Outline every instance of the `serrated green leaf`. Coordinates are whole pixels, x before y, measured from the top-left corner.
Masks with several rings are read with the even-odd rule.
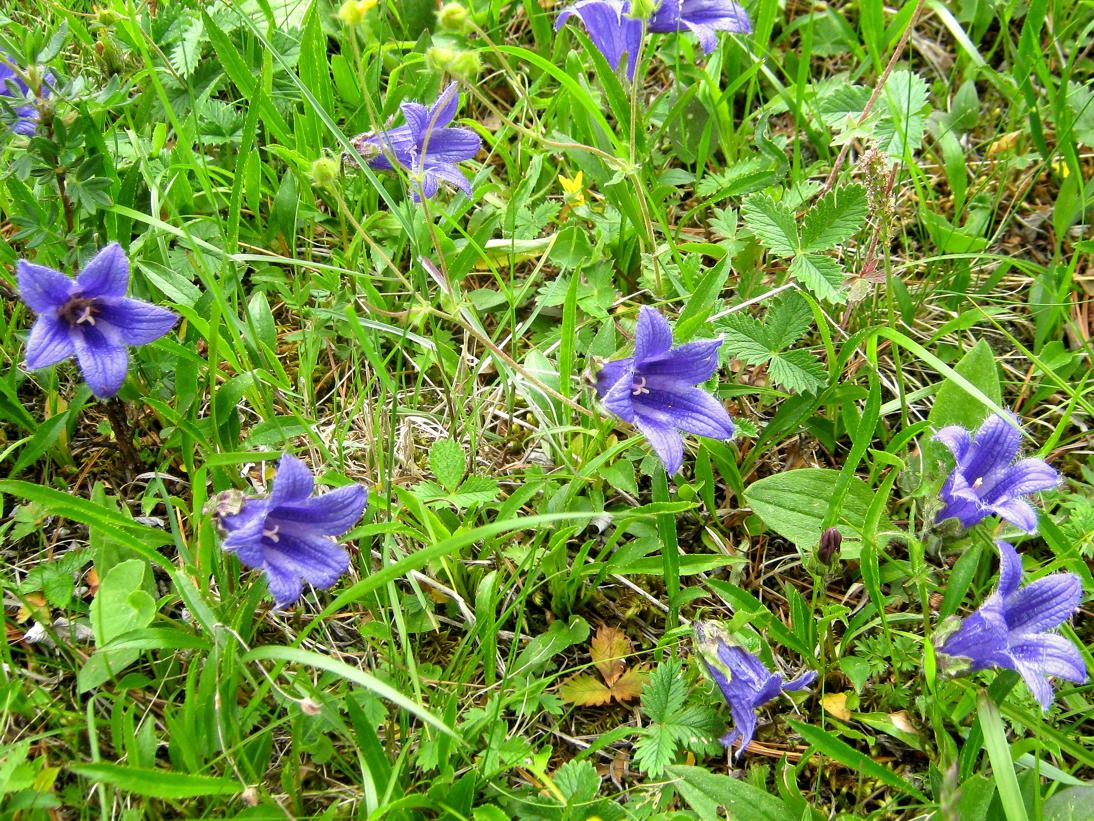
[[[811,252],[828,250],[846,241],[864,226],[868,210],[866,192],[863,186],[855,184],[831,190],[817,201],[803,219],[801,235],[801,251]]]
[[[600,777],[595,768],[589,761],[571,759],[558,768],[554,775],[554,782],[568,802],[575,803],[586,803],[595,798],[600,786]]]
[[[803,336],[813,324],[813,314],[806,299],[794,290],[778,295],[769,305],[764,323],[767,329],[770,340],[774,349],[786,349]]]
[[[246,786],[230,779],[157,769],[146,769],[131,767],[106,762],[68,765],[71,771],[95,783],[109,784],[123,791],[138,795],[164,799],[177,799],[202,796],[241,794]]]
[[[911,71],[903,69],[893,72],[885,83],[883,97],[886,103],[885,112],[874,125],[874,135],[878,148],[894,158],[903,158],[906,152],[915,152],[922,143],[926,125],[926,110],[928,106],[928,89],[926,81]]]
[[[456,507],[462,509],[472,505],[485,503],[493,501],[497,497],[499,490],[499,484],[494,478],[482,476],[469,476],[459,487],[455,492],[450,494],[448,498]]]
[[[846,295],[843,289],[844,272],[841,265],[834,259],[817,254],[802,254],[794,257],[789,267],[790,274],[809,289],[818,298],[836,303],[846,301]]]
[[[664,725],[655,723],[643,728],[638,741],[635,746],[634,761],[640,770],[655,778],[660,776],[668,765],[674,762],[678,744],[674,733]]]
[[[794,255],[798,248],[798,236],[794,213],[765,194],[753,194],[745,200],[741,212],[746,226],[773,254],[784,257]]]
[[[742,313],[725,317],[718,325],[723,335],[725,350],[737,358],[751,365],[764,365],[776,348],[766,326],[758,320]]]
[[[862,86],[856,85],[841,84],[823,96],[819,103],[818,107],[822,120],[831,128],[841,129],[850,124],[854,124],[860,117],[869,99],[870,90]]]
[[[768,372],[774,382],[780,386],[799,393],[814,393],[824,387],[826,374],[824,367],[810,352],[800,349],[778,353],[772,357],[768,365]]]
[[[643,712],[654,722],[665,723],[670,722],[686,701],[688,690],[681,676],[681,662],[676,659],[669,659],[660,663],[651,674],[641,698]]]
[[[465,457],[460,445],[450,438],[435,441],[429,452],[429,462],[431,470],[438,481],[448,492],[454,492],[459,485],[465,471]]]

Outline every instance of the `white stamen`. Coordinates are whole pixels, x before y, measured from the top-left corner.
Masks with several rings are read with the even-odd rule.
[[[95,326],[95,320],[92,311],[92,305],[86,305],[82,310],[76,321],[77,324],[81,324],[86,323],[92,326]]]
[[[263,531],[263,536],[267,538],[276,543],[280,542],[279,541],[279,535],[278,537],[279,525],[275,525],[271,528]]]
[[[984,480],[983,477],[978,477],[972,484],[972,489],[975,490],[979,488],[983,483]]]
[[[632,395],[637,396],[650,393],[650,389],[646,387],[646,378],[643,376],[636,376],[632,383]]]

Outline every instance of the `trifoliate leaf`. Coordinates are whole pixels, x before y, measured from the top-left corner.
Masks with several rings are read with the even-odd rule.
[[[866,191],[861,185],[854,184],[831,190],[817,201],[803,219],[800,244],[802,252],[812,252],[828,250],[846,241],[864,226],[868,210]]]
[[[612,696],[619,702],[631,701],[639,698],[649,678],[649,674],[647,670],[641,667],[635,667],[627,670],[614,682],[611,688]]]
[[[626,666],[624,660],[631,652],[632,648],[630,640],[617,628],[604,625],[599,628],[590,645],[590,655],[594,664],[605,682],[610,688],[623,674]]]
[[[794,213],[765,194],[753,194],[746,199],[742,208],[742,214],[746,226],[760,241],[769,250],[778,256],[793,256],[798,250],[798,236]]]

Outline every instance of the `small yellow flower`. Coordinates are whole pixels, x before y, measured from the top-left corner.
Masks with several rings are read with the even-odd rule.
[[[368,11],[377,5],[378,0],[347,0],[340,7],[337,13],[339,19],[346,27],[354,27],[360,25]]]
[[[1057,159],[1052,162],[1051,165],[1052,170],[1062,179],[1066,179],[1070,174],[1070,168],[1064,159]]]
[[[573,207],[579,207],[585,205],[586,202],[584,194],[583,175],[583,171],[578,171],[576,175],[571,179],[559,174],[558,179],[564,191],[564,200],[567,205]]]

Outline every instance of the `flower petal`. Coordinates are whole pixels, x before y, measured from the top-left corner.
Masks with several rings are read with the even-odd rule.
[[[433,129],[441,129],[448,125],[454,118],[459,106],[458,84],[452,81],[441,93],[428,112],[429,125]]]
[[[980,493],[986,503],[1014,498],[1057,487],[1060,482],[1060,474],[1041,458],[1025,458],[993,476],[994,484],[990,487],[980,487]]]
[[[1021,559],[1013,545],[1005,541],[999,540],[995,542],[1000,554],[1000,574],[997,592],[1005,598],[1009,596],[1019,589],[1023,571]]]
[[[365,134],[354,139],[353,145],[362,156],[367,157],[366,163],[375,170],[394,170],[393,160],[408,169],[413,169],[417,162],[417,139],[409,126],[405,125],[375,134]],[[368,156],[378,151],[374,156]]]
[[[681,469],[683,458],[683,441],[679,432],[669,425],[662,424],[656,421],[640,417],[636,417],[634,421],[635,425],[651,444],[655,452],[661,460],[669,476],[675,475]]]
[[[642,306],[640,310],[636,328],[635,343],[635,358],[636,366],[640,372],[647,359],[667,353],[672,347],[672,332],[667,320],[655,309],[648,306]]]
[[[68,325],[47,312],[38,316],[32,328],[26,344],[25,366],[30,370],[48,367],[69,358],[75,354],[75,348],[71,340]]]
[[[716,339],[698,341],[686,344],[649,358],[642,362],[640,373],[648,378],[674,380],[680,384],[691,386],[697,385],[709,379],[718,367],[718,351],[724,340]]]
[[[626,376],[628,384],[632,383],[634,358],[629,357],[608,362],[603,365],[597,375],[595,389],[598,396],[603,399],[610,389]]]
[[[475,132],[469,129],[460,127],[437,129],[424,140],[423,147],[427,166],[436,163],[453,163],[473,159],[481,148],[482,141],[480,136]]]
[[[277,522],[291,523],[290,529],[293,533],[304,530],[328,536],[340,536],[352,528],[361,517],[367,504],[367,489],[360,485],[354,484],[332,490],[320,496],[286,504],[279,505],[274,516]]]
[[[949,636],[939,648],[939,652],[948,656],[970,659],[973,671],[998,666],[1011,668],[1013,664],[1006,652],[1008,639],[1008,627],[1002,613],[1002,599],[997,595],[989,596],[982,607],[968,616],[954,633]]]
[[[634,406],[633,383],[631,378],[624,374],[609,388],[602,398],[601,401],[605,408],[625,421],[633,423],[637,419]]]
[[[970,488],[959,468],[955,468],[946,479],[940,491],[940,498],[946,504],[936,515],[935,522],[941,522],[951,518],[956,518],[964,528],[969,528],[985,518],[990,514],[981,504],[978,496]]]
[[[271,515],[277,515],[279,506],[286,504],[304,501],[312,494],[314,487],[314,477],[304,462],[290,454],[286,453],[279,460],[273,483],[273,487],[269,498]]]
[[[816,671],[807,671],[800,676],[783,684],[782,691],[798,691],[807,687],[813,683],[817,676]]]
[[[1037,513],[1033,506],[1021,499],[1014,499],[1009,501],[989,505],[984,509],[985,513],[989,511],[997,515],[1027,533],[1036,533],[1038,520]]]
[[[1047,712],[1052,703],[1054,695],[1051,685],[1041,671],[1037,664],[1017,659],[1014,663],[1014,668],[1019,672],[1031,693],[1040,705],[1043,711]]]
[[[114,297],[124,297],[128,288],[129,278],[129,264],[126,254],[118,243],[112,242],[99,251],[83,268],[77,277],[77,286],[81,296],[93,298]]]
[[[639,417],[674,427],[687,432],[720,440],[731,439],[734,433],[734,425],[728,413],[719,401],[702,389],[695,387],[673,390],[647,389],[649,392],[633,397],[633,405]]]
[[[266,546],[267,563],[277,565],[284,569],[292,568],[298,575],[318,589],[325,589],[333,585],[349,568],[349,557],[347,551],[329,538],[300,531],[292,533],[280,533],[276,544]]]
[[[267,562],[264,566],[268,588],[278,609],[283,609],[296,602],[302,594],[303,590],[301,578],[292,565],[278,562],[271,563]]]
[[[414,102],[405,102],[399,106],[404,116],[409,133],[413,138],[414,144],[421,145],[430,129],[430,114],[428,109],[420,103]]]
[[[459,168],[455,165],[450,163],[429,161],[425,167],[422,182],[422,193],[426,198],[430,198],[436,194],[439,182],[444,181],[451,184],[462,192],[470,199],[473,194],[471,183]]]
[[[103,301],[98,306],[100,319],[118,328],[122,341],[129,345],[143,345],[154,341],[167,334],[178,320],[179,316],[169,310],[137,299],[123,298],[117,300]]]
[[[958,425],[950,425],[942,428],[931,438],[947,447],[953,455],[958,465],[965,456],[972,442],[972,437],[969,431]]]
[[[737,699],[729,704],[734,726],[734,731],[740,742],[734,758],[738,758],[750,744],[754,736],[757,722],[755,709],[743,699]]]
[[[1040,673],[1047,676],[1055,676],[1076,683],[1084,683],[1087,678],[1087,670],[1081,654],[1072,642],[1063,636],[1055,634],[1045,634],[1013,645],[1010,650],[1017,662],[1029,664],[1039,669]]]
[[[688,20],[684,20],[684,24],[697,38],[701,48],[705,54],[710,54],[717,46],[717,37],[716,30],[712,25],[705,23],[699,23]]]
[[[103,329],[92,326],[85,326],[71,335],[82,376],[95,396],[101,399],[111,398],[118,392],[125,380],[128,370],[128,352],[123,344],[108,337]]]
[[[972,444],[960,465],[961,471],[972,485],[978,479],[983,479],[993,472],[1005,470],[1013,462],[1020,446],[1022,434],[1015,420],[992,414],[982,425],[975,434]]]
[[[1078,608],[1082,593],[1082,586],[1079,577],[1072,573],[1061,572],[1042,577],[1005,598],[1005,619],[1010,630],[1022,633],[1038,632],[1054,628],[1071,617]]]
[[[751,33],[751,24],[745,9],[738,3],[725,0],[683,0],[680,16],[685,22],[702,23],[718,30],[733,33]]]
[[[53,312],[63,306],[69,299],[74,288],[73,280],[56,270],[21,259],[17,265],[17,283],[20,297],[25,304],[37,313]]]
[[[643,31],[642,21],[624,15],[628,6],[618,0],[579,0],[580,1],[562,11],[556,21],[556,31],[571,16],[576,14],[582,22],[592,42],[613,69],[617,69],[624,54],[628,56],[628,76],[633,81],[637,55]]]

